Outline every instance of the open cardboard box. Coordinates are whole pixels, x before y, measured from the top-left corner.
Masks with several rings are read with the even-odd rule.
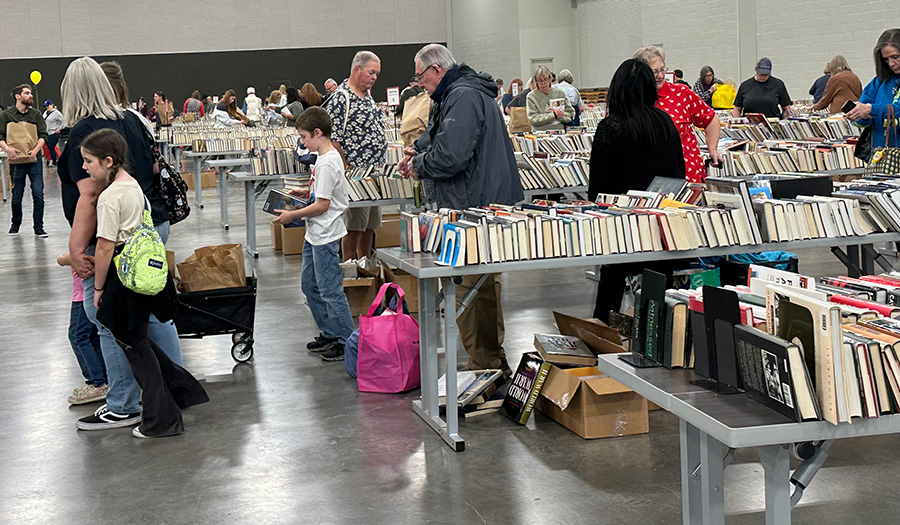
[[[595,355],[627,353],[628,349],[617,331],[598,319],[583,319],[553,311],[554,316],[558,329],[561,334],[580,338]],[[650,401],[648,410],[659,410],[659,406]]]
[[[279,251],[283,250],[282,240],[283,236],[282,234],[283,226],[279,223],[273,222],[270,223],[271,230],[272,244],[274,250]]]
[[[603,374],[595,367],[563,369],[552,364],[536,404],[537,409],[585,439],[623,436],[647,433],[649,430],[648,405],[645,399],[611,378]]]
[[[382,283],[379,268],[371,270],[367,270],[360,268],[356,269],[361,277],[354,279],[342,279],[344,292],[347,297],[352,317],[366,314],[369,308],[377,295]]]

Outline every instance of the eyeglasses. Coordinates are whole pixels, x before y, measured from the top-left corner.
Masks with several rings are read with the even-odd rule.
[[[536,78],[535,80],[537,84],[549,84],[551,81],[551,79],[549,78],[538,79]]]
[[[653,69],[651,70],[655,77],[656,76],[665,75],[667,71],[667,68],[668,67],[664,66],[659,69]]]
[[[432,64],[426,68],[420,73],[416,73],[413,77],[413,81],[417,83],[421,81],[427,71],[431,69],[432,68],[437,67],[436,64]]]

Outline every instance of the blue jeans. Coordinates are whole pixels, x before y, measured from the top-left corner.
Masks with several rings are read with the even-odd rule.
[[[109,330],[99,325],[96,318],[97,310],[94,304],[94,277],[84,280],[84,308],[89,320],[97,326],[99,332],[101,349],[106,367],[109,390],[105,401],[111,411],[119,413],[134,413],[139,411],[138,403],[141,393],[124,353]],[[150,316],[149,333],[150,338],[176,365],[183,366],[183,362],[176,328],[173,321],[162,323],[152,315]],[[156,227],[165,243],[169,230],[169,223],[165,222]],[[93,255],[93,247],[89,247],[88,254]]]
[[[44,197],[44,185],[42,177],[42,162],[19,164],[10,164],[10,173],[13,184],[12,199],[12,226],[17,228],[21,226],[23,218],[22,203],[24,194],[26,174],[30,180],[31,190],[33,201],[33,226],[35,230],[43,229]]]
[[[302,253],[301,287],[318,328],[327,337],[338,338],[343,344],[354,329],[353,321],[346,296],[343,291],[339,255],[340,239],[324,245],[314,246],[305,241]]]
[[[76,302],[72,301],[71,307],[68,337],[82,372],[87,384],[97,387],[107,384],[106,371],[101,349],[98,331],[88,318],[81,301]]]

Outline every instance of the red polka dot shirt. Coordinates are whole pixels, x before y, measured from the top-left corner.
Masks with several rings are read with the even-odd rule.
[[[706,179],[706,172],[692,126],[703,128],[709,125],[715,116],[715,111],[687,86],[674,84],[666,82],[658,92],[659,99],[654,106],[661,109],[672,118],[681,138],[685,159],[686,177],[689,182],[701,183]]]

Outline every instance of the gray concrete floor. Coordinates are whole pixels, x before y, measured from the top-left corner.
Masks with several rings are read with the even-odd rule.
[[[360,394],[340,363],[326,363],[306,353],[304,344],[318,333],[299,290],[300,256],[284,257],[268,247],[268,215],[258,212],[259,260],[254,263],[259,278],[255,354],[252,363],[234,365],[228,335],[181,342],[187,368],[204,380],[212,402],[185,412],[186,433],[173,439],[137,440],[125,429],[96,432],[75,431],[75,419],[90,413],[97,405],[69,407],[65,399],[83,380],[66,338],[71,275],[55,264],[55,256],[65,252],[68,226],[63,219],[55,171],[46,173],[46,228],[51,238],[41,240],[30,235],[31,196],[25,196],[25,223],[18,238],[0,237],[0,290],[5,307],[0,310],[0,328],[5,336],[0,380],[9,396],[0,406],[0,523],[358,523],[522,524],[539,523],[667,524],[681,521],[678,426],[675,417],[661,411],[651,413],[649,435],[586,441],[539,413],[524,427],[495,414],[460,423],[469,447],[464,453],[453,453],[409,408],[413,395]],[[794,523],[898,523],[897,473],[900,468],[900,436],[839,441],[831,450],[831,457],[793,513]],[[512,366],[531,345],[532,332],[552,330],[551,308],[582,316],[590,313],[594,294],[581,269],[506,274],[504,284],[508,352]],[[180,261],[198,246],[244,241],[242,192],[236,185],[229,189],[231,231],[220,229],[216,190],[204,191],[206,209],[194,208],[188,222],[174,226],[169,244]],[[740,450],[726,472],[727,524],[764,523],[762,470],[752,450]],[[801,252],[801,270],[807,273],[841,272],[828,250]],[[0,224],[9,224],[10,202],[0,204]]]

